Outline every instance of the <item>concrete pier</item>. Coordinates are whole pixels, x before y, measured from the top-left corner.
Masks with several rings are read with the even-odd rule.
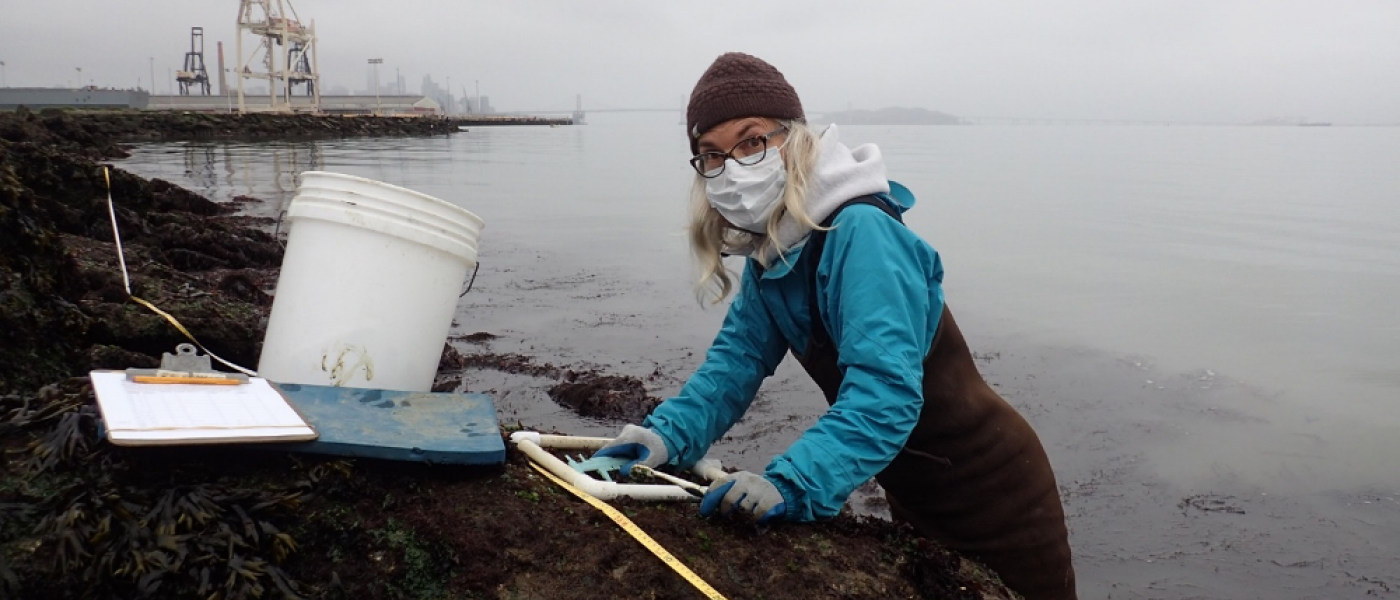
[[[563,125],[573,125],[574,121],[567,117],[552,117],[505,115],[480,115],[467,117],[457,116],[452,117],[453,121],[462,126],[498,126],[521,125],[548,125],[552,126]]]

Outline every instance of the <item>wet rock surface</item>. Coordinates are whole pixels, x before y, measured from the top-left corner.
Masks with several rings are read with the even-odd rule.
[[[283,136],[312,127],[297,117],[218,129],[218,120],[191,119],[189,128],[160,121],[177,116],[34,114],[0,114],[0,578],[0,597],[606,598],[696,596],[687,583],[596,511],[538,475],[513,451],[503,468],[482,471],[376,462],[329,460],[240,447],[118,448],[102,442],[87,370],[152,366],[185,338],[165,320],[127,298],[106,207],[107,186],[97,160],[120,155],[118,140],[188,135],[200,131]],[[622,503],[624,513],[730,598],[1006,598],[1009,594],[984,570],[889,523],[844,516],[821,524],[783,526],[762,534],[736,523],[698,519],[694,505]],[[238,203],[217,204],[169,183],[110,169],[132,292],[171,313],[216,352],[244,365],[255,366],[282,249],[263,220],[232,214]],[[439,387],[454,389],[453,374],[484,370],[543,379],[555,401],[589,414],[636,421],[655,405],[644,377],[610,375],[598,366],[555,366],[523,354],[461,353],[449,345],[442,358]],[[487,345],[493,337],[481,336],[465,342]]]
[[[636,422],[641,422],[663,399],[649,394],[647,383],[637,376],[609,374],[598,369],[564,368],[548,363],[538,363],[533,357],[512,353],[477,353],[462,355],[449,345],[439,366],[440,378],[460,383],[461,377],[457,371],[486,369],[509,374],[556,380],[547,390],[547,395],[557,403],[570,409],[582,416]],[[485,340],[477,334],[472,334],[463,341]],[[653,380],[662,376],[657,369],[647,378]]]
[[[640,422],[661,402],[660,398],[648,395],[645,384],[639,378],[628,376],[607,375],[594,371],[569,371],[562,382],[551,387],[548,391],[549,396],[557,402],[585,416],[612,418],[633,422]]]

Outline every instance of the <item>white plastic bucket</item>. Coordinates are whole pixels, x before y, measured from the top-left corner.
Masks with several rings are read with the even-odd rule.
[[[463,286],[476,263],[478,236],[484,222],[471,212],[434,197],[373,180],[336,173],[312,171],[301,174],[301,184],[287,211],[290,233],[259,362],[258,374],[274,382],[411,391],[430,391]]]

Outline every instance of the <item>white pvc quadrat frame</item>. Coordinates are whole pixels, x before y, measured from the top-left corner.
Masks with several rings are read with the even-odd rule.
[[[598,480],[578,471],[543,449],[578,450],[596,451],[613,440],[609,438],[565,436],[526,431],[519,431],[511,434],[510,438],[513,444],[531,459],[559,478],[601,500],[609,500],[621,497],[655,501],[694,501],[699,499],[685,489],[673,484],[631,484]],[[691,471],[707,481],[712,481],[725,474],[719,461],[706,458],[697,462]]]

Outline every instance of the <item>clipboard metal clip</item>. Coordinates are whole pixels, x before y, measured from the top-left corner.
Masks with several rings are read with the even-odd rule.
[[[231,373],[214,371],[208,355],[199,355],[194,344],[182,343],[176,346],[176,354],[163,353],[160,369],[144,369],[130,368],[126,370],[127,380],[141,382],[153,382],[152,379],[204,379],[223,383],[227,382],[248,383],[248,376],[241,373]]]

